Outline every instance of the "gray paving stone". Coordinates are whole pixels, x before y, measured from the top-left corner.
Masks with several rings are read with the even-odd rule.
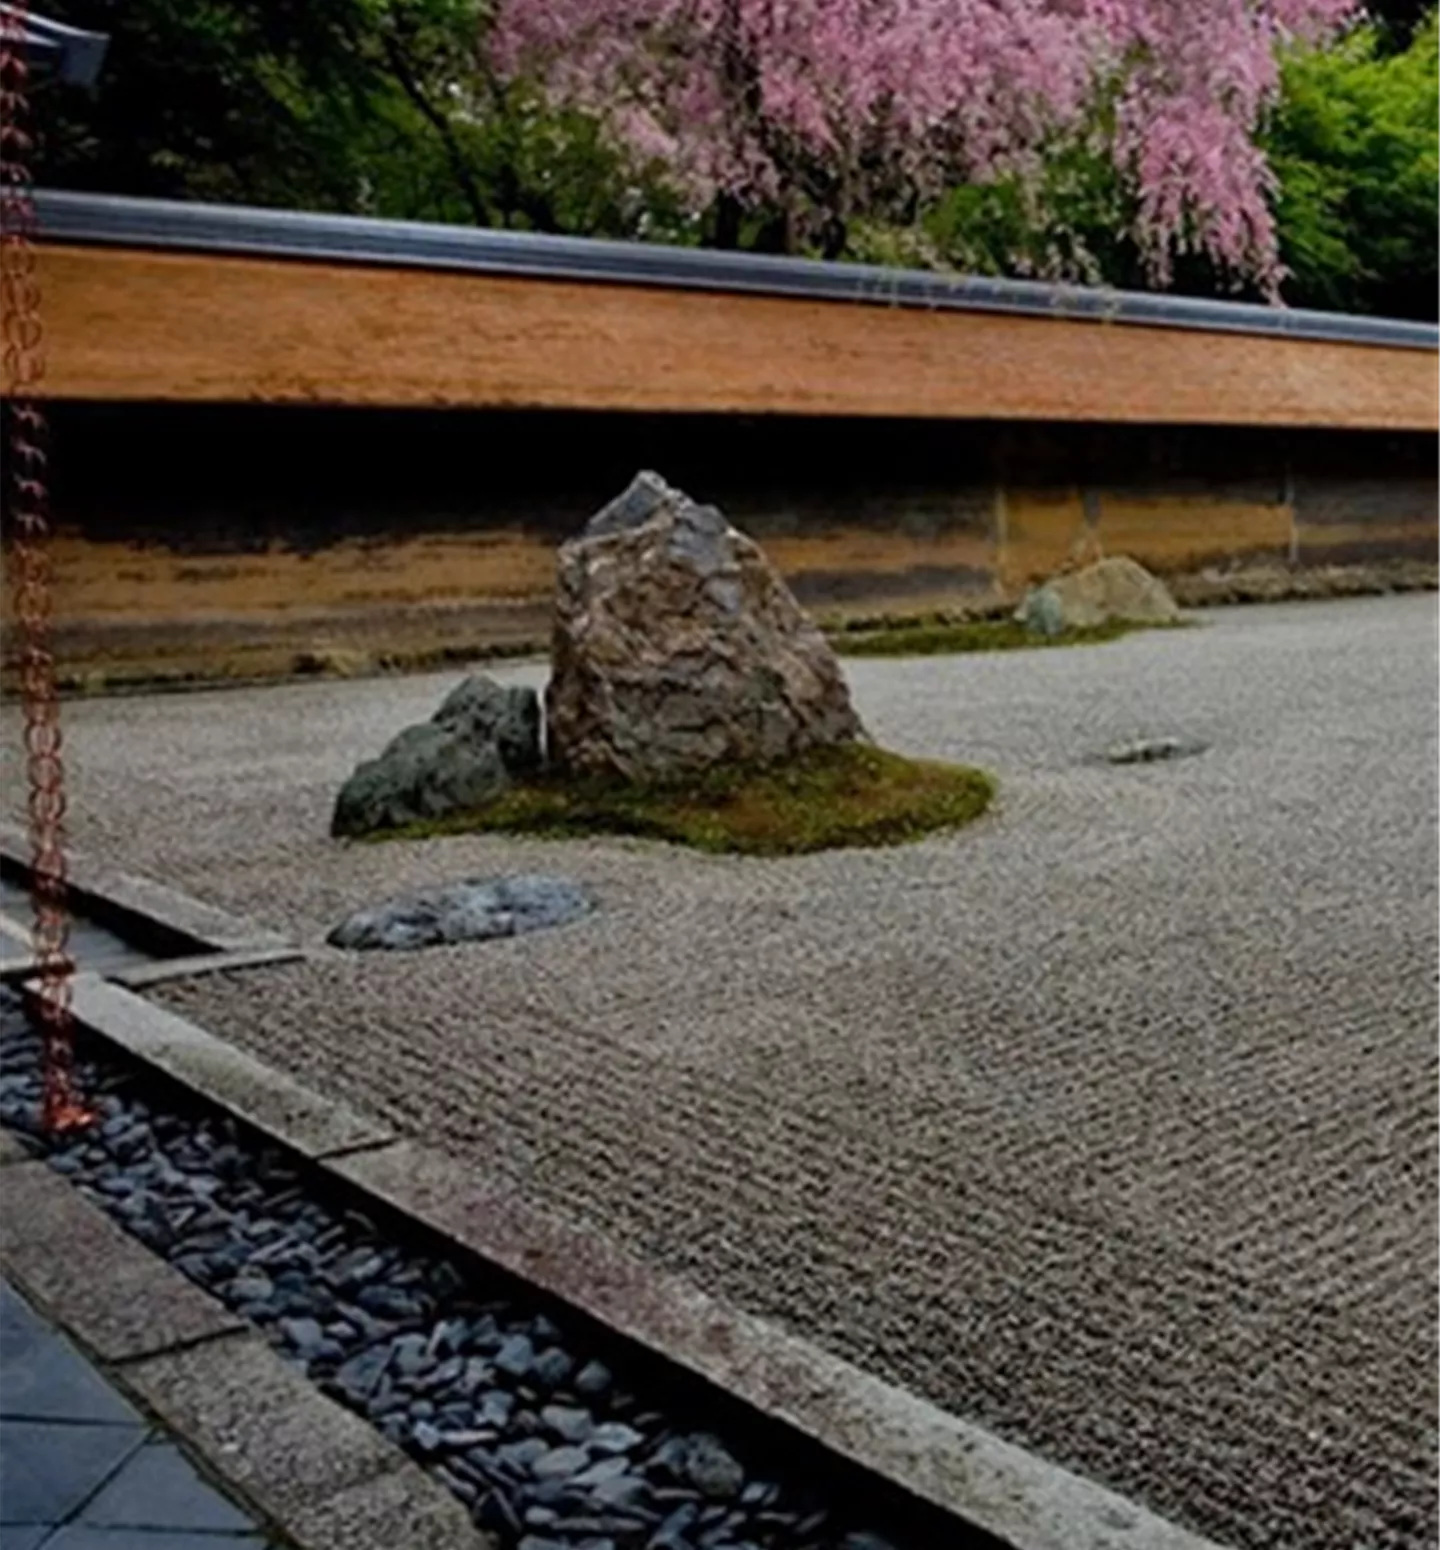
[[[5,1526],[3,1542],[4,1550],[38,1550],[42,1543],[53,1531],[50,1525]]]
[[[64,1521],[141,1445],[145,1434],[142,1426],[100,1425],[0,1420],[0,1524],[56,1524]]]
[[[53,1334],[20,1357],[4,1359],[4,1384],[0,1389],[0,1417],[9,1420],[38,1420],[117,1424],[138,1423],[141,1417],[85,1361],[64,1338]]]
[[[88,1526],[108,1528],[145,1528],[175,1532],[244,1534],[254,1529],[251,1520],[207,1483],[173,1443],[152,1441],[140,1449],[83,1509],[79,1521]]]
[[[125,1528],[103,1528],[78,1524],[63,1529],[51,1539],[44,1541],[44,1550],[265,1550],[265,1539],[257,1534],[216,1534],[196,1532],[158,1533],[149,1529]],[[3,1550],[12,1550],[7,1539]]]
[[[25,1349],[26,1345],[43,1337],[49,1331],[49,1324],[7,1283],[0,1279],[0,1362]]]
[[[141,1424],[139,1415],[64,1337],[44,1324],[12,1289],[0,1283],[0,1371],[4,1371],[0,1392],[0,1417],[10,1420],[80,1421],[103,1424]]]

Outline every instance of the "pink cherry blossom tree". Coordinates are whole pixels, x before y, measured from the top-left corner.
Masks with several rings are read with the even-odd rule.
[[[661,165],[695,211],[717,211],[717,241],[733,242],[741,213],[779,212],[783,247],[804,239],[833,254],[843,248],[846,222],[859,214],[904,220],[954,182],[1015,175],[1035,180],[1047,146],[1064,137],[1086,136],[1114,162],[1134,192],[1135,236],[1158,284],[1167,281],[1174,256],[1196,250],[1274,290],[1280,277],[1270,199],[1274,182],[1254,135],[1278,85],[1277,49],[1290,38],[1317,38],[1345,24],[1356,0],[498,0],[486,43],[490,64],[502,78],[530,78],[552,100],[598,115],[636,159]]]

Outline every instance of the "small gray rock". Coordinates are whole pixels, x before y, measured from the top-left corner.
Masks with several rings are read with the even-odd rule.
[[[497,1450],[496,1457],[504,1464],[517,1471],[528,1474],[535,1462],[550,1452],[549,1445],[539,1438],[527,1438],[520,1441],[504,1444]]]
[[[1164,736],[1151,738],[1141,738],[1115,744],[1107,749],[1104,756],[1109,763],[1121,765],[1156,762],[1193,756],[1205,751],[1208,745],[1201,740],[1176,736]]]
[[[589,1412],[580,1408],[555,1405],[547,1405],[540,1411],[540,1418],[546,1429],[566,1443],[583,1445],[595,1430],[595,1423]]]
[[[535,1460],[532,1466],[532,1472],[536,1479],[543,1480],[567,1479],[584,1471],[589,1463],[589,1456],[583,1447],[565,1445],[550,1450]]]
[[[243,1271],[234,1278],[230,1285],[229,1295],[235,1302],[264,1302],[274,1295],[274,1286],[269,1277],[258,1271]]]
[[[712,1499],[725,1499],[739,1495],[745,1484],[743,1469],[720,1441],[714,1435],[701,1433],[691,1437],[687,1443],[683,1467],[685,1475],[696,1488]]]
[[[393,738],[377,758],[362,762],[346,781],[337,798],[330,829],[336,836],[353,836],[482,807],[510,786],[512,778],[540,767],[540,705],[534,690],[517,687],[506,688],[482,676],[464,680],[446,699],[430,721],[405,728]]]
[[[610,1483],[627,1475],[632,1466],[630,1460],[621,1455],[599,1459],[575,1477],[574,1483],[578,1486],[588,1488],[596,1488]]]
[[[587,1441],[592,1451],[606,1455],[628,1453],[639,1447],[645,1440],[642,1434],[623,1423],[611,1422],[596,1427]]]
[[[557,1388],[564,1384],[574,1370],[574,1360],[564,1350],[552,1346],[543,1351],[537,1356],[534,1368],[535,1376],[540,1383],[549,1388]]]
[[[282,1334],[304,1356],[311,1356],[326,1340],[319,1322],[309,1317],[283,1318],[278,1325]]]
[[[535,1356],[533,1345],[526,1335],[514,1335],[506,1338],[493,1360],[496,1369],[517,1380],[529,1376],[533,1369]]]
[[[576,1394],[590,1399],[602,1397],[610,1388],[613,1380],[610,1370],[599,1360],[591,1360],[582,1367],[575,1378],[572,1386]]]
[[[1015,620],[1023,625],[1029,633],[1048,638],[1059,637],[1065,630],[1064,612],[1059,598],[1050,587],[1041,587],[1029,590],[1014,616]]]

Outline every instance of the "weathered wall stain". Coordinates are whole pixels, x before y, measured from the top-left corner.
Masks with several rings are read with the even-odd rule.
[[[72,663],[322,648],[405,654],[437,642],[496,647],[545,638],[555,546],[640,467],[653,466],[701,499],[714,500],[764,545],[805,604],[821,615],[916,612],[994,602],[1065,565],[1099,552],[1127,553],[1169,576],[1260,561],[1319,564],[1436,554],[1433,437],[1100,426],[1032,426],[582,414],[420,414],[216,407],[55,405],[56,606],[61,652]]]

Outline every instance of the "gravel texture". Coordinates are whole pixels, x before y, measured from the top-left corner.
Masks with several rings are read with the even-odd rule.
[[[99,1119],[88,1131],[51,1142],[40,1132],[40,1044],[12,993],[0,987],[0,1121],[146,1245],[264,1332],[288,1363],[435,1473],[507,1550],[897,1550],[897,1542],[845,1521],[817,1479],[745,1467],[740,1443],[717,1436],[645,1390],[643,1377],[587,1347],[587,1338],[447,1260],[387,1238],[370,1217],[316,1193],[277,1149],[252,1142],[230,1118],[168,1101],[164,1091],[111,1060],[90,1053],[78,1073]]]
[[[431,952],[344,957],[167,987],[163,1001],[287,1070],[524,1187],[540,1205],[608,1233],[644,1257],[1216,1538],[1245,1547],[1419,1546],[1434,1543],[1435,1266],[1436,606],[1421,597],[1252,608],[1094,648],[846,664],[861,717],[884,746],[989,767],[1002,781],[997,811],[961,834],[908,847],[765,862],[701,857],[634,842],[549,844],[482,837],[347,849],[325,838],[333,792],[356,758],[435,703],[451,680],[434,677],[76,705],[68,716],[76,840],[107,858],[311,939],[356,906],[396,891],[489,872],[565,869],[606,906],[564,931]],[[1157,736],[1203,740],[1204,757],[1113,767],[1102,756],[1112,744]]]

